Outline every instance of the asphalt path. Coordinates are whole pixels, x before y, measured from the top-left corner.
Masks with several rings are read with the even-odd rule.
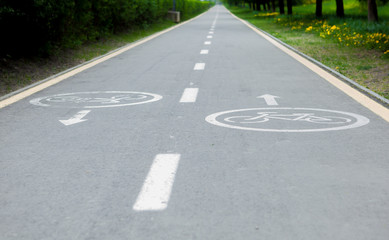
[[[175,29],[0,110],[0,239],[240,239],[343,240],[389,239],[389,124],[384,120],[237,20],[223,6],[217,6],[198,18]]]

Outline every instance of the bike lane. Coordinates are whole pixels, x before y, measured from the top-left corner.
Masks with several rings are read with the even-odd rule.
[[[388,192],[385,186],[388,181],[387,140],[388,126],[386,122],[268,43],[229,15],[222,7],[184,27],[180,33],[162,38],[164,44],[147,44],[102,65],[101,69],[92,69],[82,73],[66,84],[57,85],[17,104],[15,108],[2,109],[2,135],[2,159],[6,159],[7,175],[12,177],[3,182],[2,189],[8,205],[3,212],[5,232],[38,239],[49,236],[56,239],[78,238],[115,239],[297,239],[366,239],[373,235],[377,239],[386,239],[388,232],[385,226],[388,219]],[[368,123],[354,128],[332,131],[310,132],[279,132],[255,131],[219,126],[209,122],[206,118],[215,114],[233,110],[249,118],[256,112],[273,112],[275,108],[289,108],[283,115],[306,114],[321,114],[311,109],[321,109],[342,112],[337,118],[351,118],[345,112],[368,118]],[[134,209],[140,190],[155,156],[160,153],[181,155],[167,209],[138,211]],[[54,108],[31,105],[29,101],[40,97],[79,92],[105,92],[100,98],[111,99],[120,98],[105,91],[115,91],[131,99],[159,99],[155,94],[163,97],[157,101],[132,106],[95,109],[83,116],[78,108]],[[308,121],[268,121],[268,129],[312,129],[315,124]],[[200,89],[194,103],[179,103],[181,93],[188,87]],[[65,127],[58,121],[73,118],[87,121]],[[183,40],[175,42],[170,50],[161,47],[177,37]],[[202,71],[193,70],[194,63],[206,63]],[[214,33],[210,45],[204,45],[210,30]],[[268,97],[256,98],[268,94],[280,97],[272,100]],[[205,48],[210,52],[206,55],[197,55]],[[240,110],[259,108],[254,113]],[[359,119],[353,118],[349,124],[355,124]],[[332,115],[319,116],[328,120]],[[218,16],[214,28],[211,22]],[[239,123],[245,127],[251,123]],[[138,92],[147,93],[145,98]]]
[[[85,239],[89,238],[108,239],[127,239],[134,226],[133,216],[137,215],[133,207],[154,157],[158,154],[181,152],[176,148],[174,124],[180,117],[174,110],[181,105],[179,101],[185,89],[190,86],[191,79],[203,74],[193,70],[205,38],[204,26],[210,25],[214,19],[216,12],[211,10],[200,18],[176,29],[76,75],[64,81],[0,110],[0,157],[2,169],[1,180],[1,239]],[[72,124],[64,125],[61,121]]]
[[[177,151],[181,153],[181,158],[168,208],[162,211],[142,211],[135,214],[131,234],[131,238],[172,239],[351,239],[386,239],[389,234],[386,225],[389,216],[387,183],[389,179],[388,171],[388,123],[343,93],[326,81],[260,37],[220,8],[216,27],[208,29],[214,33],[208,55],[200,57],[207,64],[202,75],[192,82],[200,89],[197,102],[190,107],[183,105],[174,111],[178,116],[172,127]],[[315,114],[324,124],[305,121],[268,121],[268,125],[244,123],[230,125],[246,128],[257,128],[257,130],[227,127],[214,124],[214,119],[227,125],[228,121],[213,116],[226,112],[241,113],[233,116],[249,118],[256,112],[271,112],[285,109],[289,111],[279,113],[289,117],[298,114]],[[332,118],[345,120],[329,128],[338,128],[327,131],[328,125],[327,120]],[[275,100],[278,105],[271,105],[272,101],[266,94],[278,96]],[[265,128],[281,131],[260,131]],[[256,109],[252,112],[244,112],[245,109]],[[321,131],[303,131],[315,128]]]
[[[178,148],[184,149],[169,206],[165,211],[156,215],[151,212],[136,216],[139,223],[133,232],[135,237],[143,236],[139,228],[146,226],[152,237],[157,238],[152,230],[163,228],[166,240],[183,235],[189,238],[214,239],[333,239],[386,239],[389,235],[386,225],[389,216],[387,183],[389,179],[388,168],[388,123],[319,76],[259,36],[221,9],[219,15],[209,55],[203,58],[208,63],[204,73],[196,83],[200,90],[198,99],[192,112],[186,113],[181,126],[190,130],[183,132],[177,122]],[[322,124],[305,121],[277,120],[264,123],[232,123],[224,120],[227,116],[250,118],[257,112],[275,112],[291,117],[296,114],[315,114],[323,119],[345,119],[344,123],[334,123],[329,131],[327,120]],[[273,101],[263,95],[279,96],[275,100],[278,105],[270,105]],[[233,114],[220,118],[226,111]],[[304,131],[308,129],[316,129],[321,131]],[[217,125],[215,121],[229,126]],[[146,221],[152,217],[154,222]]]

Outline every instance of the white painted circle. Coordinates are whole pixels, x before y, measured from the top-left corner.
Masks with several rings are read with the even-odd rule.
[[[267,132],[317,132],[343,130],[360,127],[369,123],[369,119],[363,116],[357,114],[346,112],[322,109],[306,108],[251,108],[247,109],[240,109],[220,112],[212,114],[206,117],[206,121],[212,124],[222,127],[244,130]]]
[[[30,101],[31,104],[39,106],[48,107],[73,108],[84,108],[89,109],[100,108],[119,107],[142,104],[157,101],[163,98],[162,96],[155,94],[142,92],[122,91],[95,91],[93,92],[84,92],[70,93],[58,94],[34,99]]]

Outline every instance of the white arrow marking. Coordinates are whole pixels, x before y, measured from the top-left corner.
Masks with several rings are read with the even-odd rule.
[[[258,98],[262,98],[266,101],[267,105],[278,105],[277,101],[274,99],[279,98],[281,97],[270,95],[271,94],[266,94],[264,95],[256,97]]]
[[[86,121],[88,120],[86,119],[81,119],[84,117],[92,110],[84,110],[82,111],[81,111],[76,114],[71,118],[67,120],[59,120],[60,122],[66,126],[79,123]]]

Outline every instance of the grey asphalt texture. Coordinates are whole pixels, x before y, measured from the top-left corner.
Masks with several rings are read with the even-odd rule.
[[[267,41],[236,19],[223,6],[216,6],[199,18],[42,91],[0,110],[0,239],[193,239],[352,240],[389,240],[389,124]],[[254,131],[217,126],[206,121],[205,117],[219,112],[242,109],[269,108],[310,108],[353,113],[369,119],[369,124],[345,130],[313,132],[276,132]],[[161,100],[143,104],[118,107],[91,109],[84,122],[66,126],[58,121],[68,119],[81,110],[74,107],[38,106],[29,103],[33,99],[60,94],[95,91],[124,91],[154,93],[163,96]],[[167,209],[160,211],[134,211],[133,207],[155,156],[163,153],[179,153],[181,157]],[[288,129],[327,128],[319,124],[305,122],[274,120],[267,123],[244,123],[243,125]],[[179,103],[184,88],[200,88],[196,103]],[[277,95],[278,106],[268,106],[264,100],[257,97],[265,94]],[[193,71],[194,63],[206,63],[204,71]],[[216,22],[212,40],[206,38],[215,18]],[[200,55],[201,49],[209,49],[209,55]],[[211,41],[212,45],[204,45],[204,41]],[[277,112],[273,109],[257,112]]]

